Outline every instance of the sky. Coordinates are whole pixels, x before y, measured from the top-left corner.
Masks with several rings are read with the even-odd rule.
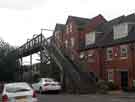
[[[10,43],[12,45],[16,46],[20,46],[28,40],[26,39],[31,39],[33,35],[34,34],[38,34],[40,33],[40,29],[43,28],[54,29],[56,23],[65,23],[68,16],[69,15],[84,17],[89,18],[93,17],[99,14],[101,14],[108,20],[115,18],[124,14],[127,15],[135,12],[135,6],[134,8],[135,1],[133,0],[123,0],[0,0],[0,37],[2,37],[5,41]],[[45,36],[48,37],[53,32],[44,32]]]
[[[41,28],[54,29],[56,23],[60,23],[64,24],[66,21],[68,16],[70,15],[82,17],[91,18],[99,14],[101,14],[108,20],[110,20],[119,16],[123,15],[127,15],[135,12],[135,5],[134,7],[135,1],[133,0],[0,0],[0,37],[4,39],[5,41],[14,46],[20,46],[24,44],[27,40],[27,39],[31,39],[34,34],[39,34]],[[53,33],[44,31],[44,36],[48,37]]]

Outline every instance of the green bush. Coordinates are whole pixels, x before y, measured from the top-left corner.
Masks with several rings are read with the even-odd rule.
[[[114,82],[102,80],[100,80],[96,83],[97,87],[97,92],[105,94],[109,91],[112,90],[117,90],[118,89],[118,85]]]
[[[109,90],[117,90],[118,89],[118,85],[114,82],[112,81],[108,81],[108,84]]]
[[[106,94],[107,93],[109,88],[107,82],[103,80],[100,80],[96,83],[97,87],[97,92],[104,94]]]

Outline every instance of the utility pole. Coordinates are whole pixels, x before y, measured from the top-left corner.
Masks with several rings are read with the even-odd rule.
[[[30,68],[31,72],[30,70],[31,74],[31,80],[29,81],[33,81],[33,75],[32,71],[33,73],[32,69],[33,71],[32,66],[32,53],[30,56]]]

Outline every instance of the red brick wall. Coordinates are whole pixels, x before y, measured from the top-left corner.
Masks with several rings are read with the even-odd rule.
[[[104,50],[104,56],[105,56],[103,60],[104,60],[103,67],[105,69],[104,72],[104,78],[105,76],[107,80],[107,70],[110,69],[114,69],[114,79],[119,86],[120,86],[121,82],[120,84],[120,79],[121,75],[120,77],[120,72],[117,71],[120,70],[126,70],[124,69],[128,70],[128,85],[130,89],[132,86],[132,84],[134,72],[133,69],[134,71],[133,64],[133,57],[132,59],[133,55],[132,54],[133,52],[131,48],[131,44],[127,44],[128,46],[128,58],[126,59],[121,59],[120,56],[120,45],[113,46],[113,59],[111,61],[107,61],[106,56],[106,47]]]
[[[130,89],[132,86],[132,81],[135,80],[135,44],[127,44],[128,46],[128,58],[126,59],[121,59],[120,56],[120,45],[116,45],[112,46],[113,48],[113,59],[110,61],[109,62],[106,58],[106,48],[108,48],[109,47],[103,48],[98,48],[90,49],[86,51],[84,51],[86,57],[91,50],[92,51],[94,52],[92,58],[94,60],[93,62],[88,60],[91,59],[91,58],[87,57],[85,59],[86,63],[88,67],[89,71],[93,71],[98,77],[102,79],[106,79],[107,81],[107,70],[109,69],[113,69],[114,71],[114,79],[116,83],[120,86],[121,84],[121,76],[119,71],[117,70],[128,70],[128,85]],[[79,45],[82,40],[85,42],[85,34],[94,30],[97,26],[103,22],[105,22],[105,19],[100,16],[96,16],[91,23],[87,26],[83,32],[79,32],[77,29],[77,26],[72,18],[69,18],[67,24],[72,23],[72,33],[71,31],[68,35],[66,32],[60,33],[60,40],[57,41],[57,38],[56,40],[59,47],[63,47],[66,40],[68,40],[68,48],[64,51],[67,51],[68,55],[71,57],[72,54],[74,57],[74,59],[78,59],[79,57]],[[73,37],[75,40],[75,46],[71,48],[71,41],[69,40]],[[85,47],[85,44],[84,45]]]
[[[55,44],[56,44],[58,48],[62,48],[63,46],[63,32],[62,34],[61,30],[57,36],[55,36]],[[59,35],[59,40],[58,38]]]
[[[86,63],[88,67],[89,70],[93,72],[100,78],[104,77],[103,76],[102,67],[102,60],[101,59],[102,57],[100,53],[102,52],[101,48],[93,48],[95,49],[90,49],[86,51],[84,51],[86,56],[88,55],[89,51],[93,51],[92,50],[94,51],[94,55],[91,57],[95,60],[92,62],[87,61],[90,59],[92,58],[87,58],[86,61],[88,63]],[[85,35],[90,32],[94,31],[97,26],[104,22],[106,22],[106,20],[100,15],[97,16],[93,18],[92,19],[90,22],[85,28],[81,33],[80,31],[80,37],[77,37],[81,40],[79,41],[83,41],[83,45],[85,48]]]
[[[104,16],[99,15],[95,17],[91,20],[93,21],[90,21],[90,22],[86,27],[84,31],[84,33],[92,32],[97,26],[107,21],[102,17]]]
[[[130,71],[131,75],[131,79],[130,77],[131,81],[134,80],[135,80],[135,44],[133,43],[134,44],[130,44],[130,55],[131,69]]]
[[[64,31],[63,38],[63,44],[65,40],[68,40],[68,48],[66,50],[69,56],[71,57],[71,55],[75,57],[75,58],[78,57],[78,51],[77,51],[79,48],[79,38],[80,34],[77,29],[77,25],[75,23],[72,19],[69,19],[66,25],[70,24],[71,22],[72,24],[72,32],[69,32],[68,34],[65,32]],[[71,38],[74,38],[74,47],[71,47]]]
[[[100,58],[100,52],[99,54],[100,49],[96,48],[95,49],[91,49],[86,51],[84,51],[85,57],[85,61],[87,65],[87,67],[90,72],[94,72],[96,76],[100,78],[101,76],[101,72],[100,68],[101,70],[100,66],[101,68],[100,63],[101,65]],[[90,57],[89,55],[90,53]]]

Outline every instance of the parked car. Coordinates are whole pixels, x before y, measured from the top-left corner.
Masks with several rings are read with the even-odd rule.
[[[29,84],[25,82],[17,82],[15,83],[10,83],[4,84],[4,88],[2,94],[2,102],[37,102],[38,101],[36,95],[36,93],[35,92]]]
[[[58,93],[61,89],[61,86],[59,82],[54,80],[55,79],[49,78],[40,78],[37,82],[32,84],[32,86],[34,89],[35,90],[41,93],[43,92],[54,91],[58,91]]]

